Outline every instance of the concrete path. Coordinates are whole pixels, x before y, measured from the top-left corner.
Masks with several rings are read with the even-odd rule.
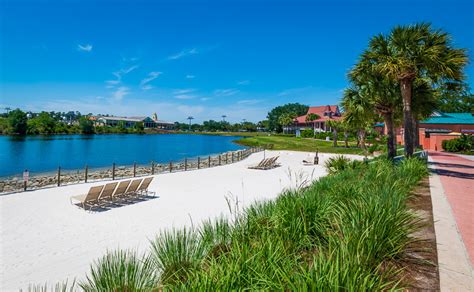
[[[473,269],[474,263],[474,161],[457,155],[438,152],[430,152],[429,162],[434,174],[430,177],[430,188],[432,196],[434,221],[438,247],[438,255],[441,291],[474,291]]]

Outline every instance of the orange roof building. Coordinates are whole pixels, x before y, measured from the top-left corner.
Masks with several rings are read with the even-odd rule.
[[[295,124],[296,128],[302,129],[313,128],[315,132],[324,132],[330,130],[326,123],[330,120],[342,120],[342,115],[339,109],[339,105],[327,105],[325,106],[319,106],[309,107],[307,114],[299,117],[295,118]],[[306,117],[310,114],[317,114],[320,118],[316,120],[312,121],[306,121]]]

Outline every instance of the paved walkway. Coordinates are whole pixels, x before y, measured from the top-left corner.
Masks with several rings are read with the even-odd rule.
[[[473,273],[474,263],[474,160],[457,155],[438,152],[429,152],[430,168],[435,172],[430,178],[430,186],[432,197],[434,218],[438,249],[438,257],[440,273],[441,291],[471,291],[474,287]]]
[[[432,164],[436,168],[436,172],[439,176],[446,195],[453,211],[457,226],[460,232],[471,261],[471,265],[474,266],[474,161],[457,155],[438,152],[429,153],[433,161]]]

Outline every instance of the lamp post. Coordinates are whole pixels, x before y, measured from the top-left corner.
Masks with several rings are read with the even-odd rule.
[[[195,118],[191,116],[190,116],[187,118],[189,121],[189,131],[191,131],[191,126],[192,120]]]

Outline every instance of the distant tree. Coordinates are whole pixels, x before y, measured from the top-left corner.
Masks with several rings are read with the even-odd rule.
[[[269,129],[269,121],[267,120],[262,120],[257,123],[257,128],[258,126],[259,130],[268,131]]]
[[[25,113],[19,109],[18,109],[11,111],[8,116],[8,120],[9,132],[14,133],[12,134],[25,135],[27,132],[27,123],[28,121],[26,113]]]
[[[136,132],[141,133],[145,132],[144,131],[144,126],[143,122],[138,122],[134,124],[134,128]]]
[[[297,116],[297,114],[293,112],[289,112],[291,113],[284,113],[281,115],[280,116],[278,120],[278,124],[282,127],[283,130],[287,128],[289,126],[294,123],[294,120]]]
[[[320,119],[320,116],[316,114],[312,113],[311,113],[307,115],[305,119],[306,122],[313,122],[313,131],[315,128],[315,122],[313,121]]]
[[[94,126],[93,121],[92,121],[86,117],[81,117],[79,121],[79,125],[80,129],[83,134],[93,134],[94,132]]]
[[[439,111],[443,112],[454,113],[470,113],[474,112],[474,94],[471,93],[469,87],[466,83],[462,82],[448,82],[437,88],[435,93],[439,102],[437,107]]]
[[[28,121],[28,133],[31,134],[51,134],[55,133],[56,123],[55,119],[51,116],[51,113],[46,112],[42,112],[37,116],[29,120]]]
[[[327,126],[331,127],[333,135],[333,146],[336,147],[337,147],[338,132],[344,129],[343,124],[343,122],[338,120],[331,120],[327,121]]]
[[[119,133],[126,133],[128,132],[126,127],[125,126],[125,122],[121,121],[119,121],[117,125],[117,129]]]
[[[267,115],[269,130],[271,131],[282,132],[282,125],[279,121],[280,117],[284,114],[289,114],[291,113],[296,115],[294,116],[299,116],[303,115],[307,113],[309,107],[307,105],[303,105],[298,103],[290,103],[284,105],[273,108]]]

